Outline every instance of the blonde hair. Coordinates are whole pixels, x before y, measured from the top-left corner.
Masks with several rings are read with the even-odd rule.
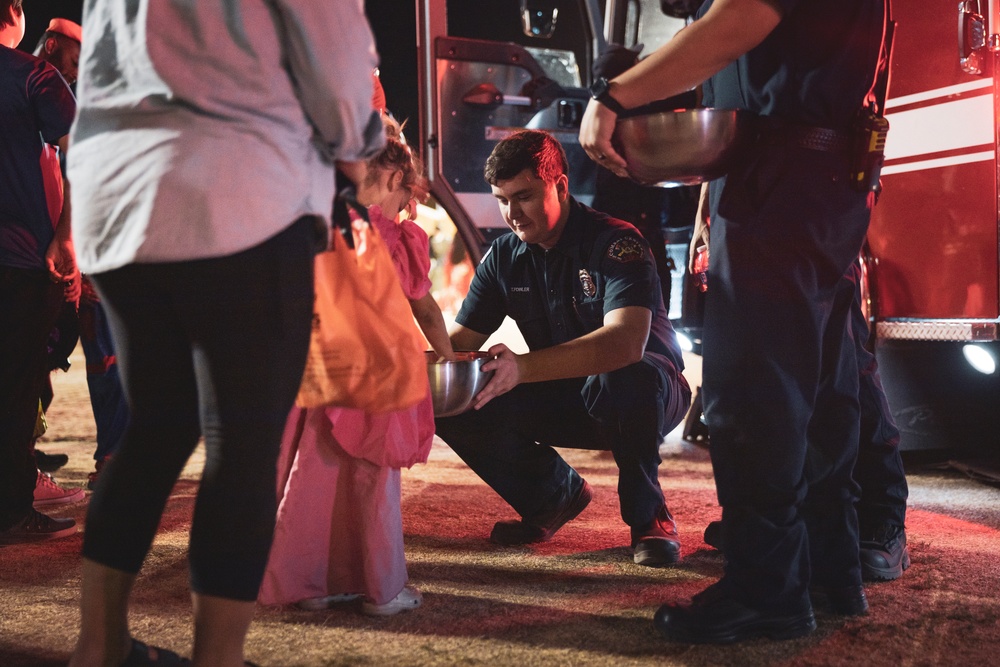
[[[370,182],[375,180],[378,176],[378,171],[382,169],[401,171],[403,175],[402,186],[410,190],[414,198],[420,201],[426,199],[429,189],[427,180],[423,173],[423,164],[419,157],[415,155],[408,145],[402,132],[405,125],[398,122],[388,114],[383,113],[382,118],[386,139],[386,143],[383,149],[367,161],[367,178]]]

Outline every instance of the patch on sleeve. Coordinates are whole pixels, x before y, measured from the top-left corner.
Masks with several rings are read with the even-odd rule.
[[[642,244],[636,237],[628,236],[617,240],[609,246],[607,251],[608,257],[620,262],[625,263],[642,260],[644,257],[644,249]]]

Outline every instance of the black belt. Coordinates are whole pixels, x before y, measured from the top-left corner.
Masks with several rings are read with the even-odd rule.
[[[760,138],[765,142],[780,145],[793,146],[817,151],[848,154],[852,147],[852,135],[848,132],[830,129],[776,121],[767,117],[760,117]]]

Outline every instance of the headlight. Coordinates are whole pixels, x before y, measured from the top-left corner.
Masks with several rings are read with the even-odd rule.
[[[986,375],[991,375],[995,373],[997,368],[997,362],[992,353],[984,347],[973,344],[967,344],[963,346],[962,350],[966,360],[975,370]]]

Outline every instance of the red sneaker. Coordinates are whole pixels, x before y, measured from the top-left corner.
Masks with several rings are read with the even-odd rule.
[[[33,507],[37,508],[47,506],[74,503],[83,500],[85,496],[84,490],[80,488],[72,489],[60,487],[49,475],[38,471],[34,493]]]

